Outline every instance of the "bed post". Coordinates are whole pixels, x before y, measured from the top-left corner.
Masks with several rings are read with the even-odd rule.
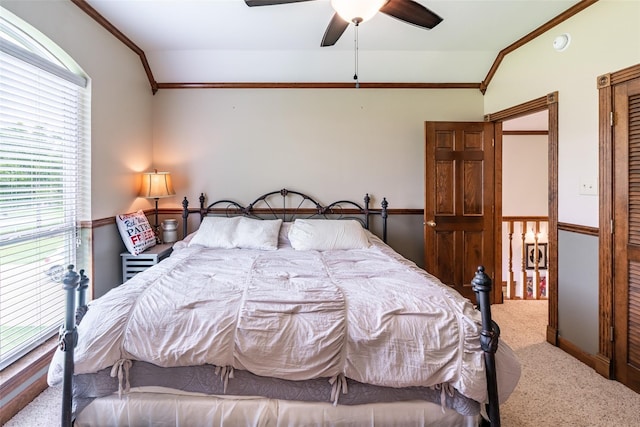
[[[365,220],[365,227],[368,231],[370,228],[369,214],[370,215],[369,209],[370,197],[368,193],[366,193],[364,199],[365,208],[364,206]]]
[[[184,239],[187,235],[187,228],[188,230],[187,224],[188,214],[189,216],[188,205],[189,203],[186,196],[185,196],[182,202],[183,209],[182,216],[183,221],[182,225],[183,229],[183,234],[182,238]]]
[[[66,292],[66,304],[65,321],[60,331],[59,340],[60,349],[64,354],[64,368],[61,423],[62,427],[68,427],[72,425],[72,384],[74,369],[74,349],[77,339],[77,333],[75,325],[75,292],[81,277],[73,270],[74,266],[69,264],[68,271],[63,279],[63,288]]]
[[[205,206],[205,198],[204,193],[201,193],[200,197],[199,195],[200,209],[200,219],[201,223],[204,217],[205,217],[207,212],[207,208]]]
[[[482,330],[480,339],[481,347],[484,352],[485,367],[487,382],[488,399],[489,401],[487,411],[491,427],[500,427],[500,420],[495,361],[495,354],[497,350],[500,332],[498,326],[491,318],[490,297],[492,286],[491,279],[485,274],[483,266],[479,266],[472,281],[473,289],[476,294],[481,313],[482,321]]]
[[[383,201],[381,203],[382,208],[381,212],[381,216],[383,220],[383,242],[387,243],[387,225],[388,211],[387,213],[388,202],[385,197],[383,197]]]
[[[79,325],[82,319],[86,313],[88,308],[86,302],[86,290],[88,289],[88,285],[89,279],[85,274],[84,270],[80,270],[79,275],[80,273],[79,284],[77,290],[78,295],[77,300],[77,306],[75,314],[75,326]]]

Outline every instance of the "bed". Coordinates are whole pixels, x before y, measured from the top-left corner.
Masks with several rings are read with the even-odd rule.
[[[379,209],[370,209],[368,194],[363,205],[345,200],[323,205],[304,193],[285,189],[263,194],[247,206],[227,198],[207,205],[202,194],[199,209],[190,209],[186,197],[183,203],[183,240],[176,243],[172,255],[82,308],[81,314],[54,356],[47,375],[51,386],[64,384],[63,408],[73,402],[71,418],[76,426],[116,425],[349,426],[369,425],[400,426],[473,426],[487,419],[499,426],[499,402],[506,400],[518,382],[521,369],[512,350],[498,339],[499,329],[491,319],[489,302],[490,280],[480,268],[473,280],[481,310],[386,245],[388,206],[384,198]],[[200,215],[198,231],[188,233],[189,216]],[[370,232],[374,222],[382,238]]]

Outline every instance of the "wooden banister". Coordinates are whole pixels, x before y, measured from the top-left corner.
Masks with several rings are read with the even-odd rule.
[[[503,230],[507,232],[509,246],[507,264],[508,269],[505,299],[519,299],[518,290],[522,299],[536,299],[547,298],[548,292],[542,290],[540,271],[548,269],[545,251],[547,247],[546,239],[541,239],[541,232],[543,228],[548,234],[548,216],[503,216]],[[520,235],[520,248],[519,252],[520,262],[520,268],[518,274],[519,280],[514,279],[515,274],[513,267],[518,260],[514,258],[514,241],[513,237],[518,231]],[[528,272],[531,272],[531,295],[528,291]],[[527,245],[533,245],[530,255],[527,250]],[[530,230],[534,237],[527,236]],[[531,255],[531,260],[527,263],[528,256]],[[542,259],[539,254],[543,255]],[[545,281],[549,280],[545,277]]]

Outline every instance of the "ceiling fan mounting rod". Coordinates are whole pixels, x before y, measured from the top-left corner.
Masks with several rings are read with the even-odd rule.
[[[355,27],[354,39],[355,51],[354,50],[355,56],[355,72],[353,78],[355,80],[356,84],[355,88],[359,88],[358,71],[358,52],[359,48],[358,43],[358,32],[359,24],[363,21],[362,18],[356,17],[357,18],[353,18],[352,22],[354,23]]]

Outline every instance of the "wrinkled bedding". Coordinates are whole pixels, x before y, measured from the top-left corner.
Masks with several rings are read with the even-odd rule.
[[[75,374],[94,373],[107,368],[121,376],[129,360],[143,361],[162,367],[213,365],[227,372],[226,381],[233,381],[232,370],[247,371],[255,375],[297,381],[325,378],[333,384],[332,400],[336,401],[340,393],[348,392],[345,379],[385,387],[423,387],[454,388],[463,395],[479,402],[487,401],[483,354],[479,345],[480,316],[469,301],[402,257],[371,234],[372,247],[365,249],[325,251],[298,251],[286,246],[273,251],[238,249],[209,249],[199,246],[177,245],[170,257],[92,302],[78,329],[79,340],[75,352]],[[520,374],[519,364],[510,348],[501,342],[497,357],[500,398],[502,402],[514,389]],[[61,383],[63,375],[63,353],[58,350],[49,369],[48,380],[50,385]]]

